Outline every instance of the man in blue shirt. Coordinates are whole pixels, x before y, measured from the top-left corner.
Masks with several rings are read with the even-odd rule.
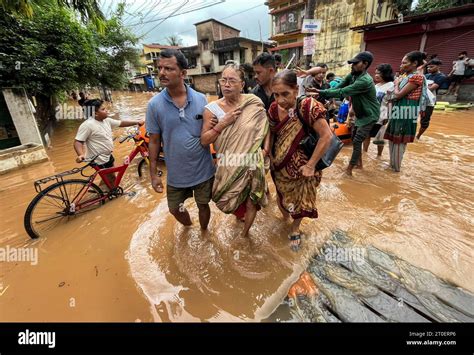
[[[184,207],[184,201],[193,195],[199,210],[199,219],[202,230],[207,229],[210,217],[209,203],[211,199],[212,187],[215,169],[209,147],[201,145],[200,140],[202,125],[202,115],[207,101],[204,95],[195,91],[183,82],[186,76],[187,62],[185,57],[179,50],[169,49],[161,51],[158,65],[160,84],[166,89],[151,99],[148,105],[146,117],[146,127],[150,137],[149,149],[150,153],[150,170],[152,186],[157,193],[163,192],[163,186],[161,178],[157,173],[157,160],[162,141],[164,150],[167,172],[167,196],[169,211],[181,224],[188,226],[192,224],[189,213]]]
[[[438,89],[439,89],[443,87],[447,79],[446,75],[444,74],[440,71],[440,67],[443,63],[438,59],[432,59],[427,65],[427,69],[428,73],[425,76],[427,80],[432,80],[433,82],[434,83],[429,84],[428,89],[431,90],[436,96]]]

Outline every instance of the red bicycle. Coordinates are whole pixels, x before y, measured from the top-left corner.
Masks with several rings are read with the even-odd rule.
[[[136,156],[140,154],[143,158],[138,166],[139,170],[145,163],[149,165],[148,152],[148,144],[138,131],[121,138],[120,143],[133,139],[136,143],[133,151],[126,157],[123,165],[101,169],[94,162],[97,156],[90,160],[83,167],[70,170],[35,181],[34,185],[37,193],[27,208],[24,217],[24,226],[26,231],[31,238],[36,239],[60,224],[66,222],[75,216],[99,207],[107,201],[123,195],[123,190],[120,186],[123,175]],[[101,178],[110,191],[104,192],[94,182],[97,177]],[[117,173],[113,186],[106,176],[112,173]],[[78,174],[87,179],[63,179],[74,174]],[[91,166],[95,171],[89,176],[84,174],[84,170]],[[43,189],[43,185],[54,181],[55,182]],[[160,177],[163,172],[159,171]]]

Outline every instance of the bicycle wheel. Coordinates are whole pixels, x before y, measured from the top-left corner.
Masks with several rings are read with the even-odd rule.
[[[83,204],[90,201],[95,201],[90,205],[77,211],[71,210],[71,203],[74,199],[89,182],[86,180],[72,179],[56,183],[48,187],[39,193],[31,202],[27,208],[24,218],[24,227],[29,236],[34,239],[51,230],[58,225],[67,221],[75,215],[86,212],[101,206],[105,200],[95,200],[100,198],[103,194],[102,190],[95,184],[90,185],[80,202]]]
[[[147,163],[145,158],[142,158],[137,167],[139,177],[144,179],[149,180],[150,175],[149,172],[149,167]],[[158,162],[160,161],[164,161],[164,157],[160,154],[160,157],[158,158]]]

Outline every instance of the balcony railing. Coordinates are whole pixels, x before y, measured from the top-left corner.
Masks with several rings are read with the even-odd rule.
[[[290,23],[292,22],[287,22],[275,27],[275,34],[291,32],[299,30],[301,30],[302,24],[301,22],[297,21],[297,22]]]

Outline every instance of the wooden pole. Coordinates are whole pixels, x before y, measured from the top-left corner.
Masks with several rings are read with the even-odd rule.
[[[316,0],[307,0],[305,15],[305,19],[314,19],[314,14],[315,10]],[[313,54],[309,55],[306,55],[306,69],[309,69]],[[305,35],[308,36],[306,37],[314,35],[310,33],[309,33]]]

